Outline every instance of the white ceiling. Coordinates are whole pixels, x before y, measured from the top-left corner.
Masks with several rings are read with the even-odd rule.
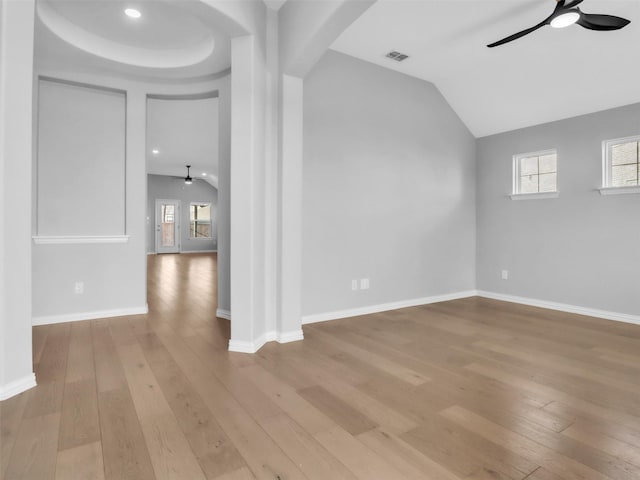
[[[334,42],[332,49],[434,83],[474,135],[478,137],[637,102],[640,98],[637,80],[640,76],[640,0],[586,0],[579,6],[584,12],[611,14],[628,18],[633,22],[622,30],[611,32],[590,31],[576,25],[560,30],[545,27],[512,43],[489,49],[487,44],[535,24],[548,16],[556,3],[552,0],[378,0]],[[142,80],[169,82],[188,82],[214,76],[230,68],[230,36],[217,27],[210,8],[198,0],[38,0],[35,67],[125,76]],[[391,49],[407,53],[411,57],[400,64],[384,57]],[[135,21],[123,15],[124,7],[138,7],[143,16]],[[264,0],[271,9],[279,9],[286,0]]]
[[[269,8],[275,10],[279,10],[284,4],[287,0],[264,0],[264,2],[267,6]]]
[[[35,39],[35,71],[66,71],[123,77],[143,81],[181,83],[210,78],[230,68],[230,37],[216,26],[216,19],[208,15],[208,7],[198,0],[38,0]],[[149,99],[147,114],[147,173],[183,177],[187,174],[185,165],[192,165],[191,176],[208,182],[217,187],[218,163],[218,98],[213,98],[187,100],[181,99],[162,100]],[[124,13],[124,8],[136,7],[143,15],[138,19],[129,18]],[[159,150],[159,154],[152,154],[153,149]]]
[[[478,137],[615,107],[640,101],[640,60],[640,0],[585,0],[580,6],[583,12],[615,15],[631,19],[631,24],[619,31],[607,32],[591,31],[576,25],[558,30],[547,26],[514,42],[490,49],[486,45],[536,24],[546,18],[556,5],[552,0],[379,0],[335,41],[331,49],[434,83],[473,134]],[[386,53],[393,50],[408,54],[410,58],[401,63],[385,58]]]
[[[147,173],[183,177],[187,174],[186,165],[191,165],[191,177],[208,181],[217,188],[218,180],[218,98],[185,99],[149,99],[147,103]],[[158,153],[152,151],[157,149]]]
[[[35,39],[35,63],[37,68],[80,71],[84,73],[123,75],[141,80],[184,82],[210,77],[230,68],[230,37],[217,26],[211,9],[197,0],[38,0]],[[124,9],[131,7],[137,8],[143,15],[138,19],[133,19],[124,15]]]

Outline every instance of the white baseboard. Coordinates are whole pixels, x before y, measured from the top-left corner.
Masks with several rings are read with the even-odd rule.
[[[307,324],[332,320],[357,316],[410,307],[470,297],[478,295],[475,290],[465,291],[401,301],[374,305],[337,311],[308,315],[302,317],[302,325]]]
[[[249,353],[256,353],[265,344],[270,341],[276,341],[279,343],[286,343],[303,340],[304,336],[301,328],[295,331],[278,333],[279,332],[273,331],[267,332],[262,335],[252,342],[230,340],[228,348],[230,352]]]
[[[11,382],[4,385],[0,386],[0,401],[6,400],[27,390],[36,386],[36,378],[34,372],[22,378]]]
[[[185,251],[187,250],[182,250],[181,249],[180,254],[190,254],[209,253],[217,253],[217,250],[191,250]]]
[[[232,352],[244,353],[248,353],[252,354],[257,352],[267,341],[275,340],[275,332],[269,332],[262,335],[255,340],[251,342],[245,341],[241,341],[230,339],[229,341],[228,350]]]
[[[483,297],[503,301],[538,307],[571,313],[611,320],[634,324],[640,324],[640,315],[634,315],[608,311],[595,309],[579,306],[523,297],[484,291],[478,291],[477,295]]]
[[[304,335],[302,329],[297,330],[288,332],[276,333],[275,340],[279,343],[288,343],[296,341],[304,340]]]
[[[228,319],[226,320],[231,320],[231,312],[228,310],[218,308],[216,311],[216,317],[221,318]]]
[[[133,315],[144,314],[148,314],[148,304],[142,307],[138,307],[119,309],[96,311],[74,313],[59,315],[32,317],[32,325],[35,326],[61,323],[113,317]]]

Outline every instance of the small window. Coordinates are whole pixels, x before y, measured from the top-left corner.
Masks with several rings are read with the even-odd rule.
[[[557,154],[556,150],[550,150],[538,152],[515,155],[513,170],[514,174],[513,185],[513,192],[515,195],[526,194],[533,194],[557,192]]]
[[[190,206],[190,239],[201,238],[211,238],[211,203],[192,203]]]
[[[604,155],[603,168],[603,187],[608,188],[627,187],[631,187],[640,185],[640,168],[639,164],[640,152],[640,136],[611,140],[603,142],[603,151]]]

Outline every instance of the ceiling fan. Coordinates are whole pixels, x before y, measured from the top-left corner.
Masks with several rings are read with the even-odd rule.
[[[631,22],[627,19],[615,16],[598,14],[592,14],[584,13],[576,6],[584,0],[573,0],[568,3],[564,0],[556,0],[557,4],[553,12],[546,19],[534,26],[509,36],[486,46],[490,48],[495,47],[510,42],[533,32],[546,25],[550,25],[555,28],[563,28],[571,25],[575,23],[587,29],[604,31],[621,29]]]

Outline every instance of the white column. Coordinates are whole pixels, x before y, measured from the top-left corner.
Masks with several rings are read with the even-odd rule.
[[[282,74],[281,128],[280,193],[279,303],[279,314],[277,320],[277,340],[283,342],[301,340],[303,336],[301,325],[301,309],[302,253],[301,249],[302,239],[302,170],[303,148],[303,79]]]
[[[147,293],[146,219],[147,201],[146,126],[147,97],[144,89],[138,88],[127,90],[126,156],[126,231],[130,238],[126,249],[131,258],[127,273],[135,300],[134,306],[148,312]]]
[[[35,386],[32,362],[31,268],[32,164],[32,106],[33,72],[34,0],[2,1],[0,5],[0,118],[0,358],[0,401]]]
[[[269,340],[264,316],[265,302],[264,216],[265,212],[264,124],[265,120],[264,97],[265,91],[264,56],[256,36],[249,35],[232,38],[231,118],[232,128],[230,171],[231,175],[230,201],[231,215],[231,337],[228,350],[253,353]]]

